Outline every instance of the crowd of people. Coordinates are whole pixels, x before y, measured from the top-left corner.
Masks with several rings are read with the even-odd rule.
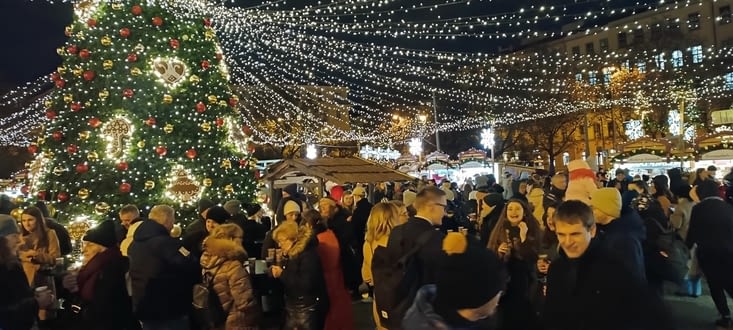
[[[0,213],[0,329],[265,329],[265,318],[275,318],[283,329],[354,329],[353,303],[369,302],[376,329],[675,329],[663,300],[665,282],[683,296],[699,297],[704,276],[720,316],[714,325],[732,328],[726,295],[733,295],[733,198],[730,173],[718,182],[713,167],[686,174],[677,168],[657,177],[633,176],[619,169],[609,181],[602,171],[592,172],[593,189],[580,188],[578,181],[589,176],[587,167],[545,177],[534,175],[518,178],[507,172],[499,181],[491,175],[478,176],[462,184],[422,179],[413,182],[376,184],[373,189],[360,185],[335,187],[315,201],[304,196],[295,184],[284,187],[271,222],[259,205],[232,200],[220,205],[204,199],[198,203],[199,218],[180,231],[175,225],[175,209],[165,205],[152,206],[144,217],[134,204],[117,209],[118,219],[104,220],[84,234],[81,265],[68,267],[64,262],[73,249],[68,230],[51,217],[42,202],[25,209],[18,220]],[[264,275],[256,274],[256,259],[267,261]]]

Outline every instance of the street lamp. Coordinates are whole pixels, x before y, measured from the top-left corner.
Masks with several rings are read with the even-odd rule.
[[[409,143],[409,151],[413,156],[417,156],[420,157],[423,150],[422,147],[422,142],[420,138],[412,138],[410,142]]]
[[[482,130],[481,135],[481,143],[488,152],[490,165],[492,172],[495,172],[493,160],[493,149],[495,145],[494,133],[492,128],[489,127]]]
[[[317,149],[315,145],[313,144],[308,144],[306,148],[306,158],[311,159],[316,159],[317,157]]]

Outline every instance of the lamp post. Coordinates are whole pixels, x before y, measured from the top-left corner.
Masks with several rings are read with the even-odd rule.
[[[491,170],[494,172],[493,153],[493,149],[495,145],[494,133],[493,128],[489,127],[482,130],[481,135],[481,143],[488,152]]]

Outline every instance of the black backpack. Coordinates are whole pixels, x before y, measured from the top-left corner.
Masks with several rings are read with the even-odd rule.
[[[415,257],[418,251],[424,246],[434,233],[431,229],[419,235],[415,246],[405,254],[401,254],[400,248],[378,246],[373,252],[371,269],[374,285],[374,298],[381,325],[392,330],[401,328],[402,319],[413,302],[418,290],[422,284],[421,275],[421,266]],[[401,237],[395,243],[402,241]]]
[[[193,286],[193,297],[192,304],[194,308],[194,316],[198,324],[204,329],[212,329],[221,327],[225,324],[228,313],[224,310],[217,293],[214,289],[214,279],[219,270],[220,266],[216,268],[213,274],[208,272],[204,273],[202,282]]]

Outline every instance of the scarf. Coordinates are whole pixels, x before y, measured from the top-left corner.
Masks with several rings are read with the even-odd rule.
[[[103,268],[104,268],[111,262],[122,257],[118,248],[109,248],[106,250],[99,253],[90,260],[80,271],[77,279],[80,295],[84,301],[89,302],[93,300],[95,288],[95,284]]]

